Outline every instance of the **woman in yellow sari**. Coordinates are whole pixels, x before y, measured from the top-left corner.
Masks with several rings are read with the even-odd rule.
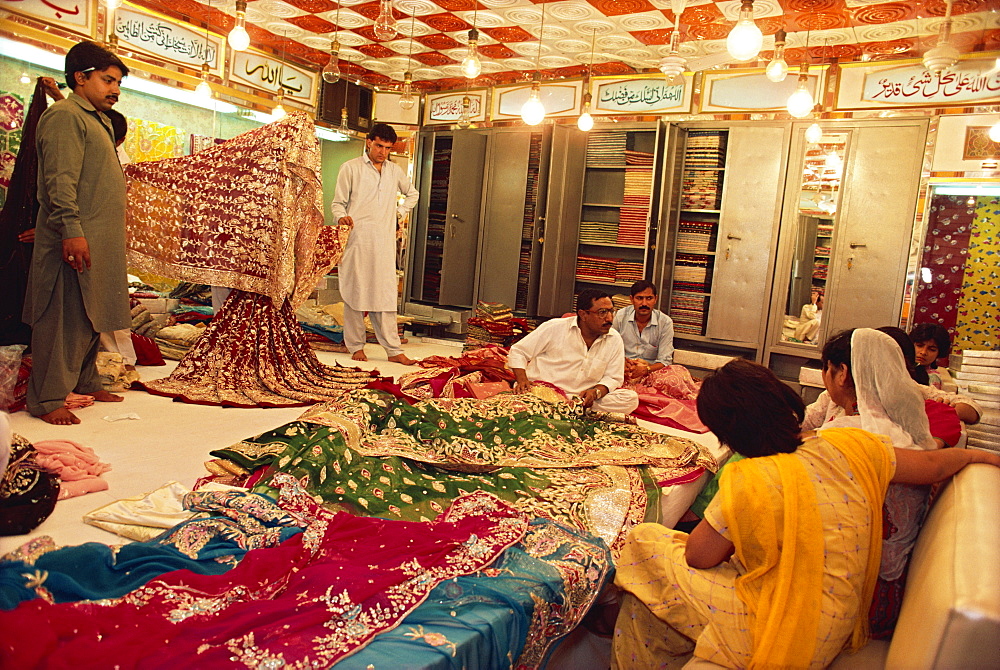
[[[825,667],[845,648],[857,649],[867,641],[867,612],[878,572],[882,543],[881,507],[889,481],[927,483],[946,478],[971,461],[1000,465],[999,457],[978,450],[910,451],[892,449],[880,438],[856,428],[835,428],[799,434],[804,411],[802,399],[765,367],[737,358],[706,379],[698,398],[699,417],[719,439],[746,458],[725,470],[718,493],[691,536],[653,523],[635,526],[622,550],[615,582],[625,593],[614,636],[613,668],[670,667],[688,653],[726,667]]]

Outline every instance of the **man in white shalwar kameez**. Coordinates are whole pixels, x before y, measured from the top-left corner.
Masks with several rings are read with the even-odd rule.
[[[414,364],[403,352],[397,327],[397,280],[395,260],[397,217],[402,217],[416,204],[419,195],[402,169],[387,158],[398,136],[390,125],[378,123],[373,126],[366,139],[366,150],[363,155],[345,163],[339,172],[335,194],[331,207],[332,214],[339,224],[353,226],[339,269],[339,288],[344,301],[344,333],[345,343],[354,360],[367,361],[364,351],[365,338],[364,313],[368,313],[378,341],[385,350],[389,361],[407,364]],[[405,196],[403,203],[397,206],[397,197],[400,192]]]

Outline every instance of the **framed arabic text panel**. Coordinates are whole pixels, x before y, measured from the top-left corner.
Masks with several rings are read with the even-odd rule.
[[[317,74],[255,51],[234,52],[229,79],[258,89],[275,93],[281,88],[288,99],[314,106],[318,82]]]
[[[872,65],[860,63],[842,65],[838,81],[836,109],[867,109],[878,108],[963,106],[1000,103],[1000,71],[994,69],[996,59],[964,57],[954,68],[935,73],[925,70],[920,61],[912,60]]]
[[[98,0],[0,0],[0,10],[8,10],[45,23],[58,26],[91,38],[96,38],[97,10]]]
[[[622,115],[643,114],[687,113],[691,110],[693,73],[685,73],[681,84],[677,85],[668,84],[661,75],[623,79],[619,78],[596,78],[591,81],[591,113],[595,115],[602,114]]]
[[[121,45],[199,71],[203,63],[208,63],[210,72],[221,77],[223,61],[223,38],[176,22],[168,18],[123,6],[115,12],[115,32]]]
[[[423,123],[427,125],[444,124],[455,124],[461,117],[463,106],[463,98],[467,96],[469,100],[469,121],[473,123],[486,121],[487,91],[483,90],[463,92],[454,92],[428,95],[425,100]]]

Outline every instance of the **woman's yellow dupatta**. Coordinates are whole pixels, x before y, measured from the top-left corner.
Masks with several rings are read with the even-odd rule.
[[[821,614],[824,567],[824,536],[814,486],[800,459],[792,453],[745,459],[726,468],[720,482],[722,512],[730,528],[737,555],[748,571],[736,580],[737,595],[747,605],[754,644],[749,667],[784,668],[808,667],[814,654],[816,637]],[[878,448],[872,448],[871,441],[879,439],[859,429],[827,429],[821,436],[844,454],[870,505],[872,533],[862,603],[851,644],[852,649],[861,646],[867,638],[867,609],[875,584],[881,552],[881,506],[892,470],[891,455],[879,441]],[[779,495],[777,487],[779,483],[784,495]]]
[[[791,453],[745,459],[726,468],[720,483],[722,510],[730,529],[736,552],[748,572],[736,580],[737,595],[748,607],[754,650],[748,667],[771,668],[807,667],[813,656],[816,634],[820,618],[824,556],[822,525],[812,483],[801,461]],[[774,485],[779,482],[785,494],[781,496]]]

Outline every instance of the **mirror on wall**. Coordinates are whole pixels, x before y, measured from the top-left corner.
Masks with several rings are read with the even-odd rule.
[[[804,154],[800,163],[801,177],[798,189],[795,234],[795,245],[784,308],[785,314],[780,337],[781,342],[818,346],[824,303],[828,299],[827,282],[837,225],[837,217],[849,132],[824,131],[813,136],[815,128],[805,131]]]

